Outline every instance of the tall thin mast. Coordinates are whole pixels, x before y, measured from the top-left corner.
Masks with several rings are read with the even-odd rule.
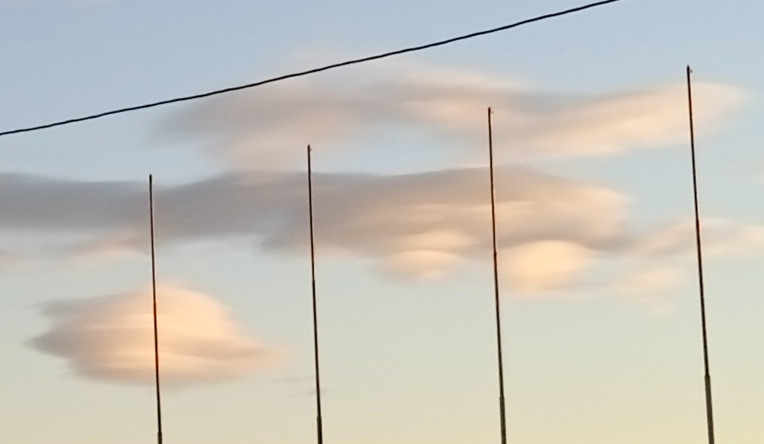
[[[158,331],[157,306],[156,275],[155,242],[154,219],[153,184],[153,176],[149,174],[149,205],[150,227],[151,266],[153,311],[153,324],[154,356],[155,384],[156,394],[157,422],[157,443],[162,444],[162,428],[161,405],[160,387],[159,366]]]
[[[312,307],[313,327],[314,360],[317,421],[317,444],[323,444],[323,436],[320,381],[319,356],[318,325],[317,308],[316,285],[314,230],[313,225],[313,205],[312,182],[311,148],[308,144],[307,149],[308,198],[309,220],[310,248],[311,270]]]
[[[703,354],[705,374],[704,378],[705,386],[705,395],[708,433],[708,444],[715,444],[711,384],[708,346],[706,320],[705,299],[702,260],[701,235],[698,198],[698,192],[695,153],[695,145],[691,79],[691,67],[687,66],[686,71],[689,117],[690,142],[692,166],[692,175],[694,202],[695,230],[699,292],[701,314],[702,334]]]
[[[488,136],[490,187],[491,207],[492,237],[494,290],[496,334],[497,346],[499,389],[500,426],[501,438],[501,444],[506,444],[507,440],[506,423],[506,416],[504,388],[501,318],[498,265],[497,237],[496,222],[494,166],[492,124],[492,111],[489,106],[487,114],[488,120]]]

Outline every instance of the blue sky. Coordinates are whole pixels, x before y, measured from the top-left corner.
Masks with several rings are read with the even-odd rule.
[[[252,442],[281,444],[314,440],[309,270],[305,200],[305,144],[313,144],[326,443],[491,443],[499,440],[486,164],[485,109],[494,107],[509,440],[515,443],[697,443],[705,439],[700,329],[692,238],[692,202],[684,88],[685,65],[694,69],[712,371],[718,442],[745,444],[762,442],[762,349],[764,213],[756,203],[764,180],[761,124],[762,66],[756,49],[764,37],[759,23],[764,7],[756,2],[625,0],[612,5],[444,47],[223,96],[0,139],[0,328],[2,441],[12,443],[125,444],[155,439],[150,343],[146,339],[149,273],[146,180],[151,172],[157,184],[158,267],[163,328],[165,441],[190,444]],[[581,4],[573,1],[433,1],[407,2],[297,1],[268,4],[230,0],[190,3],[107,0],[0,0],[0,131],[219,88],[496,26]]]

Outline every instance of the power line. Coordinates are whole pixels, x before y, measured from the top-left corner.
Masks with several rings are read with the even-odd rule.
[[[424,50],[494,33],[545,20],[570,14],[616,2],[622,0],[604,0],[569,9],[542,15],[514,23],[425,44],[345,61],[307,70],[286,74],[251,83],[185,96],[139,105],[121,108],[94,114],[39,125],[0,132],[0,137],[14,134],[25,133],[97,119],[112,115],[125,113],[182,102],[195,100],[222,94],[261,86],[293,78],[305,76],[342,67]]]

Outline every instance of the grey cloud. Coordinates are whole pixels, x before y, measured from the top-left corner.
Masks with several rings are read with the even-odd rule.
[[[315,231],[320,254],[349,255],[371,259],[374,270],[423,278],[436,278],[466,262],[488,260],[491,248],[488,172],[483,168],[463,168],[392,176],[325,173],[314,175]],[[627,225],[629,199],[603,186],[551,176],[518,167],[497,168],[497,214],[503,274],[517,290],[532,293],[571,287],[592,268],[617,257],[678,259],[685,255],[690,237],[687,225],[672,225],[644,235],[634,233]],[[265,171],[225,175],[182,185],[156,188],[157,242],[162,249],[202,242],[235,242],[244,245],[258,245],[261,250],[299,255],[307,251],[307,179],[305,173]],[[76,182],[17,175],[0,175],[5,190],[0,196],[0,227],[6,234],[28,233],[30,248],[62,256],[144,251],[148,250],[147,186],[139,183]],[[709,252],[725,256],[758,249],[764,244],[763,228],[727,222],[709,225]],[[24,254],[6,248],[9,254]]]
[[[91,234],[93,230],[125,228],[134,226],[141,211],[148,208],[147,199],[140,194],[146,190],[137,183],[119,182],[83,182],[45,178],[31,175],[2,173],[0,177],[0,186],[4,191],[0,194],[1,224],[18,231],[48,231],[53,230],[60,233],[77,234]]]
[[[315,222],[318,245],[326,250],[352,253],[385,261],[401,254],[432,252],[452,255],[459,259],[482,257],[490,247],[488,184],[486,170],[478,167],[393,176],[350,174],[318,174],[314,176]],[[290,252],[304,251],[307,244],[307,202],[305,174],[293,172],[261,172],[256,174],[228,175],[185,185],[158,188],[155,200],[158,241],[163,247],[198,241],[245,239],[258,242],[263,249]],[[75,232],[78,236],[72,243],[80,248],[119,247],[130,249],[145,249],[147,245],[147,189],[136,183],[89,183],[56,181],[28,176],[2,176],[6,191],[0,197],[0,207],[13,209],[0,213],[0,226],[6,230],[33,231],[66,237]],[[549,239],[570,242],[592,250],[611,249],[623,242],[626,198],[607,188],[549,176],[523,169],[505,167],[497,171],[498,208],[501,225],[500,245],[506,248]],[[413,261],[427,260],[427,253]]]

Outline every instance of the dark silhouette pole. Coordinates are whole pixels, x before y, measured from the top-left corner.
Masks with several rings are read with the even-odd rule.
[[[714,428],[710,371],[706,321],[705,299],[703,273],[701,239],[701,233],[699,212],[697,179],[695,153],[695,145],[691,79],[691,67],[687,66],[686,71],[688,102],[691,157],[693,190],[694,200],[695,234],[697,261],[699,292],[701,314],[702,336],[704,366],[705,372],[704,378],[705,386],[705,395],[708,433],[708,444],[714,444],[715,440],[714,435]]]
[[[323,436],[320,381],[319,356],[318,325],[317,308],[316,285],[314,230],[313,225],[313,205],[312,182],[311,151],[310,145],[308,145],[307,150],[308,195],[309,223],[310,245],[311,273],[312,306],[313,326],[314,363],[315,373],[316,407],[317,411],[317,444],[323,444]]]
[[[162,432],[161,402],[160,389],[159,364],[158,333],[157,307],[156,274],[155,243],[154,218],[153,183],[153,176],[149,174],[149,205],[150,227],[150,240],[152,283],[153,317],[154,360],[156,398],[157,416],[157,443],[162,444],[163,437]]]
[[[507,440],[506,423],[506,416],[504,388],[501,319],[498,265],[497,236],[496,221],[495,198],[494,164],[493,147],[492,122],[492,110],[488,107],[488,130],[489,164],[490,186],[491,208],[493,267],[496,333],[498,365],[499,389],[500,428],[501,436],[501,444],[506,444]]]

